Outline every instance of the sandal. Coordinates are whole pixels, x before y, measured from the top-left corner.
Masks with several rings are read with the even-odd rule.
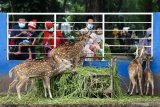
[[[32,60],[32,58],[28,58],[27,60]]]
[[[22,53],[18,51],[14,53],[14,55],[18,55]]]

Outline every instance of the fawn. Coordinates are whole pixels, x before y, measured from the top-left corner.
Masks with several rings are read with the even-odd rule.
[[[145,83],[146,93],[145,93],[147,96],[149,88],[149,84],[151,84],[152,88],[152,97],[154,94],[154,78],[152,72],[150,68],[150,62],[151,56],[149,55],[147,55],[146,60],[146,67],[144,71],[144,77]]]
[[[132,95],[135,87],[136,85],[136,93],[138,93],[138,88],[136,78],[138,75],[138,79],[140,88],[141,95],[143,95],[142,88],[142,82],[141,84],[142,80],[142,66],[143,60],[144,50],[144,46],[143,48],[139,48],[137,45],[136,55],[135,59],[132,60],[129,65],[128,70],[130,82],[129,84],[128,93],[130,93],[130,96],[131,95]],[[131,83],[133,87],[132,88],[131,93],[130,92],[131,85]]]
[[[52,96],[50,88],[50,78],[53,76],[55,76],[65,71],[66,70],[70,70],[72,66],[72,64],[68,61],[64,59],[61,60],[61,64],[56,63],[53,59],[50,58],[45,60],[40,60],[26,61],[21,63],[17,65],[9,71],[9,76],[11,77],[14,72],[14,80],[9,84],[8,95],[7,93],[8,98],[11,92],[11,89],[16,85],[17,94],[19,99],[21,99],[20,90],[23,85],[28,82],[30,78],[34,78],[39,77],[43,80],[43,84],[45,92],[45,97],[47,97],[46,91],[46,87],[48,89],[49,97],[52,98]],[[58,56],[54,56],[57,57],[58,59]]]

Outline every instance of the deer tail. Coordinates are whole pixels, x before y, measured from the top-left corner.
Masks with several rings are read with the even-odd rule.
[[[12,68],[9,72],[9,77],[11,78],[14,71],[14,68]]]

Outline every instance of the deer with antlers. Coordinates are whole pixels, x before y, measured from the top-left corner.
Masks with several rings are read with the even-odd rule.
[[[14,79],[9,85],[9,87],[7,95],[9,98],[10,92],[11,94],[11,89],[13,89],[16,84],[16,86],[17,94],[19,99],[21,99],[20,90],[23,85],[28,82],[30,78],[36,78],[38,77],[42,79],[43,80],[43,84],[45,91],[45,97],[47,97],[46,89],[48,89],[49,97],[52,98],[52,96],[50,88],[50,78],[53,76],[55,76],[65,71],[66,70],[70,70],[72,66],[72,64],[68,61],[64,59],[62,59],[60,64],[56,63],[55,61],[50,58],[49,59],[43,60],[36,60],[23,62],[18,65],[17,65],[9,71],[9,76],[11,77],[13,73],[14,75]],[[57,57],[58,59],[58,56],[54,56]]]
[[[146,92],[145,93],[147,96],[149,88],[149,84],[151,84],[152,88],[152,97],[154,94],[154,78],[152,72],[150,68],[150,61],[151,57],[152,56],[148,55],[146,57],[146,67],[144,71],[144,76],[145,84]]]
[[[130,93],[131,96],[132,95],[135,87],[136,87],[136,93],[138,93],[138,88],[136,78],[137,76],[138,78],[140,88],[140,92],[142,96],[143,95],[142,88],[142,82],[141,84],[142,80],[142,67],[143,59],[144,51],[144,47],[140,47],[136,46],[137,48],[136,52],[136,56],[135,59],[132,60],[129,65],[128,70],[130,82],[129,84],[128,93]],[[132,83],[132,88],[131,93],[130,91],[131,85]]]

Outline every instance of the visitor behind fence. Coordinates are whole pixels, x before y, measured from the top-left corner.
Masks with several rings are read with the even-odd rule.
[[[146,32],[146,34],[144,38],[145,39],[140,40],[140,45],[146,46],[150,46],[151,44],[151,38],[152,34],[151,36],[152,29],[150,28],[148,28]],[[145,51],[146,49],[146,54],[151,54],[151,47],[146,47],[146,48]]]
[[[49,52],[52,51],[50,50],[54,48],[54,27],[55,27],[53,23],[50,21],[46,21],[45,24],[45,28],[46,30],[44,32],[43,44],[45,47],[45,53],[46,53],[49,58],[50,56]],[[64,43],[64,38],[61,32],[57,27],[56,29],[56,47],[59,46],[59,45]]]
[[[104,51],[103,47],[104,35],[102,29],[102,27],[101,26],[97,26],[96,29],[96,36],[97,34],[96,41],[97,39],[96,43],[97,42],[99,46],[98,45],[97,50],[99,50],[102,54]]]
[[[18,51],[14,54],[17,55],[21,54],[21,49],[23,46],[28,49],[29,54],[29,58],[28,56],[27,60],[33,60],[31,59],[35,58],[35,53],[32,55],[32,51],[35,52],[35,48],[34,44],[35,45],[37,34],[34,30],[36,28],[36,24],[37,20],[33,20],[29,22],[28,25],[28,30],[26,31],[21,32],[24,34],[23,38],[24,36],[23,40],[19,43]]]
[[[18,20],[18,24],[14,26],[11,30],[11,32],[10,36],[15,38],[10,39],[9,43],[10,45],[14,45],[16,46],[11,46],[9,47],[9,51],[13,53],[11,53],[9,55],[9,59],[16,60],[20,60],[28,58],[26,57],[28,56],[24,54],[22,55],[16,55],[12,54],[18,50],[18,46],[15,45],[18,45],[23,39],[24,38],[20,38],[24,36],[23,30],[24,32],[27,28],[26,23],[27,23],[25,17],[23,16],[19,16]],[[25,49],[21,50],[24,52],[25,52]]]
[[[94,26],[93,22],[94,24],[94,20],[93,16],[87,16],[86,20],[86,24],[85,28],[84,28],[80,30],[81,34],[90,35],[90,39],[89,40],[86,44],[83,50],[83,54],[84,53],[86,57],[95,57],[96,59],[97,48],[101,49],[100,48],[100,47],[98,43],[97,42],[97,36],[93,30],[94,30]],[[87,60],[91,61],[93,58],[88,58],[84,59]]]
[[[127,31],[131,28],[129,27],[125,27],[123,28],[124,36],[125,40],[124,38],[124,44],[126,45],[125,52],[128,53],[129,53],[131,42],[131,35],[129,31]]]

